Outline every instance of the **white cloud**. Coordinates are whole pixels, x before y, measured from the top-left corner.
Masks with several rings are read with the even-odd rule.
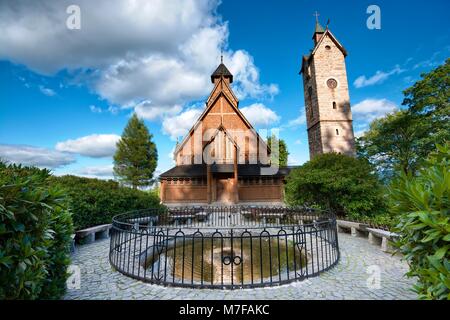
[[[305,113],[303,109],[300,109],[300,113],[298,117],[290,120],[289,119],[288,123],[282,126],[284,128],[296,128],[306,123],[306,118]]]
[[[80,0],[76,2],[81,8],[81,30],[67,30],[66,23],[67,16],[65,9],[71,2],[67,0],[60,1],[40,0],[41,5],[31,6],[25,1],[0,2],[0,59],[6,59],[23,64],[37,72],[49,75],[65,69],[78,72],[78,81],[86,84],[112,105],[113,111],[117,113],[120,108],[133,108],[141,117],[151,120],[160,119],[177,113],[190,102],[203,98],[211,90],[210,75],[217,66],[222,48],[226,48],[229,34],[228,26],[217,14],[218,0],[149,0],[144,2],[132,0],[116,1],[113,6],[109,0]],[[272,97],[279,92],[277,84],[260,84],[259,72],[250,54],[242,50],[228,50],[224,54],[224,62],[234,74],[235,81],[233,85],[239,98],[250,97]]]
[[[69,140],[57,143],[55,147],[56,150],[70,153],[74,153],[79,154],[85,156],[97,158],[102,157],[108,157],[113,155],[116,149],[116,144],[120,138],[120,136],[113,134],[95,134],[83,137],[73,140]]]
[[[254,104],[241,108],[240,110],[251,124],[256,127],[259,126],[267,126],[272,125],[280,120],[280,118],[274,111],[267,107],[263,104],[259,103],[254,103]]]
[[[71,155],[61,152],[44,148],[22,145],[16,145],[0,144],[0,159],[5,160],[9,162],[41,167],[52,168],[56,168],[70,164],[75,162],[75,158]]]
[[[81,7],[81,30],[69,30],[66,26],[67,13],[66,8],[74,1],[66,0],[59,1],[47,0],[40,0],[38,5],[30,6],[27,0],[0,1],[0,23],[2,30],[0,37],[0,57],[13,60],[26,65],[35,71],[50,74],[65,68],[74,69],[88,67],[97,68],[130,54],[138,54],[151,51],[171,52],[201,28],[216,22],[211,12],[217,5],[216,1],[199,0],[162,1],[164,0],[139,1],[131,0],[115,1],[113,6],[109,0],[78,0],[76,4]]]
[[[297,145],[301,145],[302,143],[301,139],[297,139],[294,143]]]
[[[94,177],[109,178],[113,178],[113,165],[111,164],[112,165],[94,166],[90,166],[84,167],[75,172],[77,173],[75,174],[89,177]]]
[[[182,109],[181,105],[166,106],[154,106],[151,102],[146,100],[136,105],[134,109],[138,116],[145,119],[150,120],[154,120],[173,115],[181,111]]]
[[[234,74],[234,78],[237,83],[235,86],[236,95],[241,99],[247,97],[258,98],[266,96],[272,97],[279,93],[279,89],[277,85],[273,84],[265,85],[260,84],[259,77],[259,71],[254,64],[252,56],[244,50],[238,50],[233,55],[228,57],[227,61],[231,61],[227,65],[229,66],[230,72]]]
[[[42,93],[47,96],[55,96],[56,94],[57,93],[53,90],[49,88],[47,88],[41,85],[40,87],[39,85],[39,89],[41,92]]]
[[[191,128],[199,117],[203,111],[203,109],[198,107],[192,107],[177,115],[172,117],[168,117],[163,120],[162,127],[163,133],[164,133],[170,136],[172,140],[175,140],[179,137],[183,137]]]
[[[290,155],[288,157],[288,165],[291,166],[296,166],[301,164],[300,160],[299,160],[296,158]]]
[[[368,121],[371,121],[375,119],[383,117],[386,114],[394,111],[398,109],[397,105],[393,102],[386,99],[366,99],[356,104],[352,108],[352,113],[355,119],[360,119]]]
[[[398,74],[399,74],[405,71],[406,70],[399,68],[401,67],[397,65],[390,71],[386,72],[382,71],[378,71],[372,76],[368,78],[364,75],[358,77],[353,83],[356,88],[360,88],[364,87],[381,83],[388,79],[391,75]]]
[[[102,113],[102,109],[99,107],[94,106],[96,105],[90,105],[89,107],[91,111],[91,112],[96,113]]]

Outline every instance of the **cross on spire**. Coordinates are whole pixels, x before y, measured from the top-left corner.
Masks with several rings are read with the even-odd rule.
[[[221,63],[223,63],[223,49],[221,49]]]
[[[316,17],[316,22],[318,22],[318,18],[320,15],[316,10],[315,13],[312,15]]]

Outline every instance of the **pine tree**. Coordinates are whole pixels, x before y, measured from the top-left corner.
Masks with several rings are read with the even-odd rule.
[[[114,158],[114,174],[122,182],[132,186],[135,190],[139,187],[150,186],[153,182],[153,174],[157,165],[158,156],[156,146],[152,140],[153,136],[148,130],[143,121],[134,113],[124,130],[121,138],[117,143],[117,149]]]
[[[273,136],[267,138],[267,143],[273,150],[278,142],[278,155],[272,154],[271,158],[271,162],[273,165],[277,165],[281,167],[287,166],[288,162],[288,158],[289,154],[286,143],[283,139],[278,139],[275,135],[271,135]]]

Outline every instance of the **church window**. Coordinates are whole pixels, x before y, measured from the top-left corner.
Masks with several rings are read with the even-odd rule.
[[[335,79],[331,78],[327,80],[327,86],[331,89],[335,89],[337,86],[337,81]]]
[[[336,129],[336,135],[339,135],[339,129]]]
[[[327,50],[331,50],[331,47],[328,45],[326,45],[325,48]]]
[[[333,109],[336,109],[337,108],[336,103],[337,102],[333,101]]]

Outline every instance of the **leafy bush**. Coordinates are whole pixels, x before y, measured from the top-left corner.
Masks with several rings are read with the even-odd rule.
[[[328,153],[317,156],[300,167],[293,170],[287,178],[286,191],[286,201],[292,205],[316,205],[323,209],[330,209],[338,215],[345,216],[356,219],[361,217],[374,215],[383,211],[384,203],[381,186],[370,164],[365,160],[334,153]]]
[[[67,194],[72,217],[76,230],[85,228],[96,225],[111,223],[112,216],[132,210],[158,207],[160,200],[156,193],[138,190],[120,186],[117,182],[111,180],[107,181],[103,180],[72,176],[52,177],[54,183],[64,189]]]
[[[354,216],[348,217],[345,219],[352,221],[361,223],[366,224],[373,228],[388,230],[393,230],[397,223],[398,219],[399,218],[388,212],[384,212],[382,213],[377,213],[376,215],[366,216]]]
[[[393,183],[390,192],[392,205],[390,210],[395,214],[400,214],[400,221],[396,229],[401,236],[397,244],[410,266],[410,270],[406,275],[419,278],[415,289],[421,299],[450,299],[450,187],[450,143],[444,147],[438,146],[438,151],[431,155],[426,165],[420,172],[417,177],[403,175]]]
[[[49,299],[58,298],[65,292],[65,283],[68,275],[66,271],[69,263],[70,237],[73,232],[71,217],[67,209],[63,194],[59,188],[49,185],[50,171],[12,165],[6,165],[0,161],[0,299]]]

